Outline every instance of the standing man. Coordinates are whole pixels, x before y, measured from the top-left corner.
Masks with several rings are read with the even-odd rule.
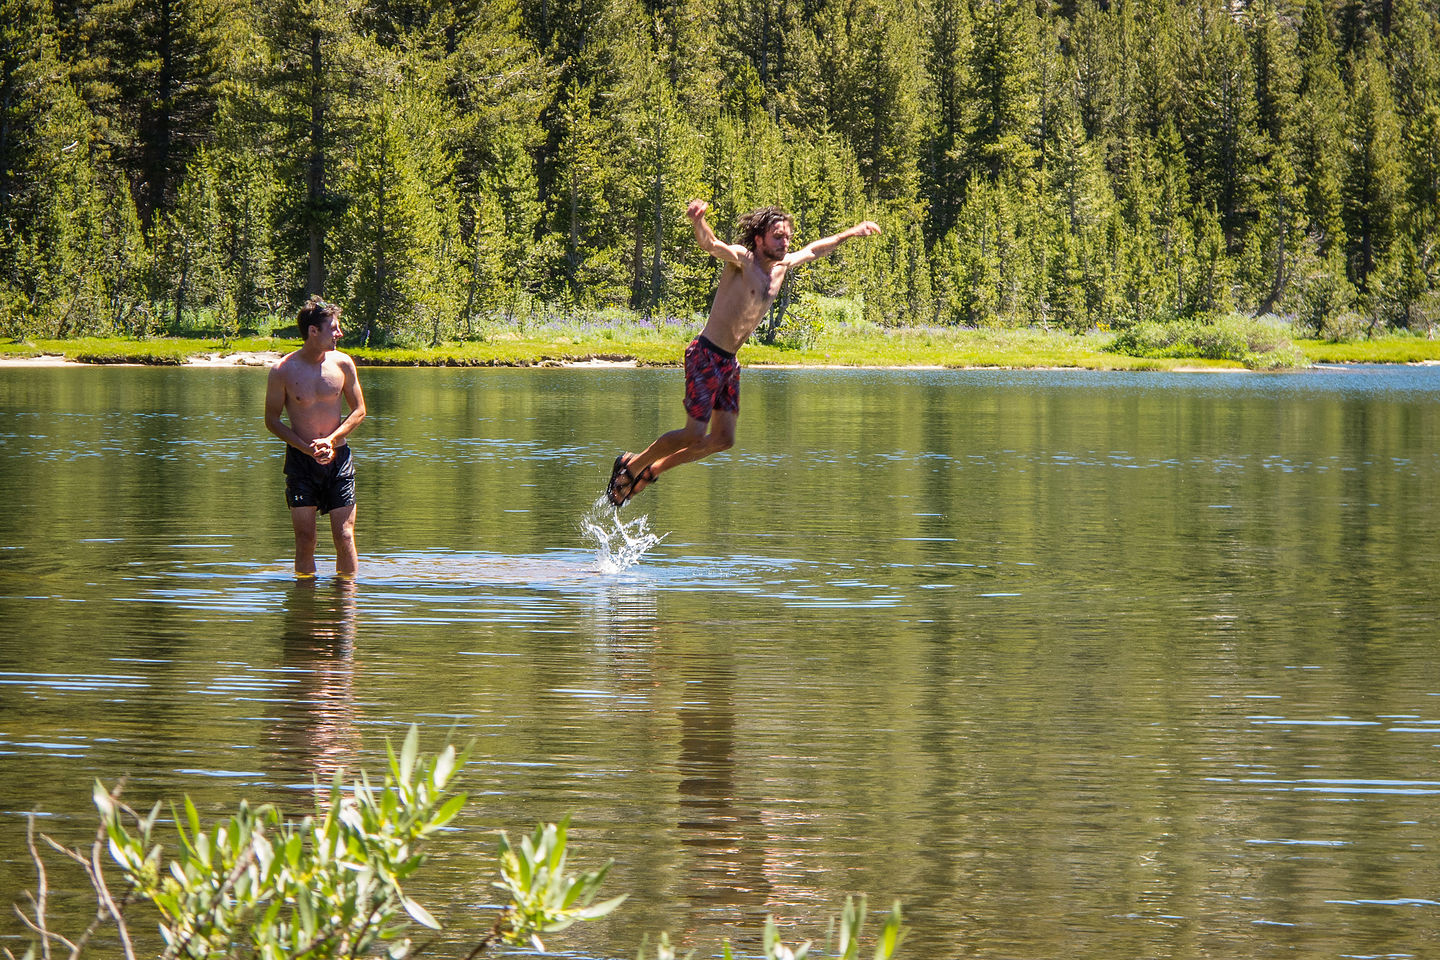
[[[357,554],[354,542],[355,496],[354,470],[346,438],[367,414],[353,358],[335,349],[342,335],[339,307],[313,295],[299,311],[297,322],[304,344],[274,365],[269,372],[265,406],[265,423],[269,431],[287,443],[285,464],[286,494],[295,534],[295,571],[298,577],[314,577],[318,514],[328,513],[336,552],[336,574],[345,578],[356,576]],[[282,411],[288,415],[288,426],[281,418]]]
[[[618,508],[672,467],[708,456],[733,446],[739,407],[739,365],[735,355],[764,317],[790,269],[829,255],[848,239],[878,234],[881,228],[872,221],[864,221],[840,233],[816,241],[793,253],[788,250],[794,227],[792,217],[777,207],[766,207],[743,216],[738,223],[741,244],[720,243],[705,218],[708,204],[694,199],[686,209],[699,247],[725,263],[706,326],[685,351],[685,427],[663,434],[639,454],[622,453],[615,459],[606,497]]]

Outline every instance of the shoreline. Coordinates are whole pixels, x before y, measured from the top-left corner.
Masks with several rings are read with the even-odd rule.
[[[242,351],[231,354],[212,353],[189,357],[177,363],[151,363],[131,361],[100,362],[71,359],[59,354],[45,354],[33,356],[0,356],[0,368],[122,367],[126,368],[177,367],[220,369],[242,367],[271,367],[283,357],[284,353]],[[680,369],[681,364],[642,363],[636,358],[592,357],[572,359],[541,358],[531,361],[475,363],[439,363],[375,362],[357,357],[357,366],[375,368],[473,368],[637,369],[643,366]],[[1102,368],[1048,365],[1016,366],[993,364],[974,365],[904,364],[761,363],[745,364],[746,369],[785,370],[971,371],[993,370],[1076,371],[1103,372]],[[1251,372],[1242,367],[1216,367],[1195,366],[1129,372]]]
[[[772,370],[983,371],[1096,371],[1187,373],[1261,372],[1238,366],[1186,365],[1145,369],[1045,364],[1023,365],[989,364],[966,364],[948,365],[931,363],[893,364],[780,363],[753,362],[743,365],[749,370]],[[269,368],[286,354],[279,351],[234,351],[196,354],[174,362],[100,361],[73,359],[57,352],[23,356],[0,354],[0,368],[121,367],[178,367],[224,369],[244,367]],[[364,367],[555,369],[637,369],[643,367],[679,368],[681,363],[658,363],[624,355],[601,354],[569,358],[540,357],[532,360],[433,363],[388,361],[357,357],[357,365]],[[1440,360],[1423,359],[1402,361],[1354,361],[1314,362],[1288,371],[1359,365],[1403,366],[1440,366]]]

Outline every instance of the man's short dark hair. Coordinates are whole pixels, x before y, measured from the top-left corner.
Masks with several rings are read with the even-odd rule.
[[[757,238],[766,234],[777,223],[787,223],[793,228],[793,217],[777,206],[766,206],[741,217],[737,224],[739,242],[753,253]]]
[[[308,339],[308,328],[322,326],[334,317],[338,317],[341,311],[340,307],[336,304],[328,302],[318,295],[312,295],[300,309],[297,318],[297,325],[301,339]]]

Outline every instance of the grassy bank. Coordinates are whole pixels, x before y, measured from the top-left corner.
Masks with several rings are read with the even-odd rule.
[[[932,328],[887,329],[842,327],[821,333],[810,346],[798,348],[747,344],[741,356],[748,366],[942,367],[1065,368],[1112,370],[1242,369],[1240,361],[1191,358],[1138,357],[1104,351],[1115,336],[1099,332],[1077,335],[1036,330],[967,330]],[[673,366],[680,363],[684,346],[697,327],[673,325],[660,328],[620,327],[588,331],[537,331],[529,336],[505,332],[480,340],[425,347],[345,348],[364,365],[522,366],[600,360],[637,362],[642,365]],[[82,363],[174,365],[215,357],[289,352],[299,345],[294,337],[247,337],[224,340],[212,338],[87,338],[71,340],[0,341],[0,358],[60,357]],[[1440,340],[1395,336],[1346,344],[1296,339],[1292,345],[1310,363],[1391,363],[1440,362]]]

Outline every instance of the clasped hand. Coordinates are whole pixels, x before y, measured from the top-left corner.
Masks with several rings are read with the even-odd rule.
[[[335,453],[332,441],[328,438],[324,437],[310,441],[310,454],[316,462],[322,465],[327,464],[334,459]]]

